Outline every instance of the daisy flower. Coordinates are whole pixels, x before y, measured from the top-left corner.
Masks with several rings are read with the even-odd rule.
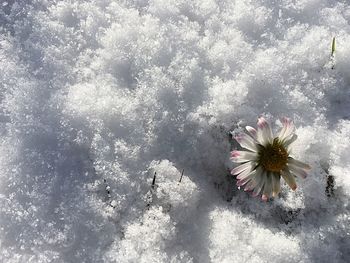
[[[290,145],[298,138],[294,131],[294,126],[292,121],[287,118],[281,119],[283,126],[276,138],[273,134],[269,124],[263,117],[259,117],[257,125],[258,129],[248,126],[246,128],[249,134],[243,133],[235,137],[236,141],[248,151],[239,151],[235,150],[231,152],[231,158],[233,162],[242,164],[232,170],[231,174],[237,176],[237,186],[245,186],[244,191],[253,191],[253,197],[262,194],[262,200],[267,201],[270,196],[277,196],[280,191],[280,178],[282,177],[293,191],[297,188],[295,176],[306,178],[307,172],[310,168],[309,165],[295,159],[290,156]]]

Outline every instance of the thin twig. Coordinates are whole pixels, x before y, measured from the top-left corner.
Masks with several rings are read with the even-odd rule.
[[[184,171],[184,170],[183,168],[179,182],[180,184],[181,182],[183,177]]]
[[[156,173],[155,171],[152,183],[151,188],[154,189],[155,185],[156,177]]]
[[[153,197],[155,190],[156,173],[155,171],[153,178],[151,186],[151,189],[147,192],[146,197],[146,208],[149,209],[153,201]]]

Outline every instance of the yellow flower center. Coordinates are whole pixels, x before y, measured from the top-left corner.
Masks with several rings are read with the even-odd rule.
[[[278,139],[279,138],[275,138],[272,144],[269,144],[264,147],[261,147],[261,149],[259,152],[259,158],[258,162],[260,166],[261,164],[265,170],[272,172],[279,172],[285,168],[287,164],[288,157],[288,153],[284,146],[283,145]]]

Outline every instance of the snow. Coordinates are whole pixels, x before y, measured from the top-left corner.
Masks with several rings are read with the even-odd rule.
[[[167,0],[64,0],[58,1],[36,0],[7,0],[0,3],[0,262],[296,262],[350,262],[350,156],[350,5],[347,1],[311,0],[234,0]],[[281,125],[278,119],[286,115],[294,120],[298,137],[291,155],[313,166],[308,178],[297,181],[298,187],[294,193],[283,183],[281,197],[265,203],[238,189],[229,171],[234,165],[229,159],[229,151],[238,147],[231,137],[248,125],[253,126],[261,114],[269,119],[276,131]],[[335,58],[330,58],[332,37],[336,37]]]

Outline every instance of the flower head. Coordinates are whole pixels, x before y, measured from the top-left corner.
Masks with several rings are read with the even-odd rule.
[[[245,186],[244,191],[253,191],[254,196],[262,195],[262,200],[267,201],[270,196],[277,196],[280,191],[280,181],[281,175],[292,190],[296,190],[295,176],[305,178],[310,167],[309,165],[290,157],[290,145],[295,141],[297,137],[294,133],[294,126],[292,121],[286,117],[282,119],[283,128],[275,138],[269,124],[263,117],[259,117],[257,125],[258,129],[248,126],[246,128],[249,134],[243,133],[235,137],[236,141],[248,151],[238,151],[236,150],[231,152],[231,158],[235,163],[242,163],[230,172],[238,177],[237,186]]]

